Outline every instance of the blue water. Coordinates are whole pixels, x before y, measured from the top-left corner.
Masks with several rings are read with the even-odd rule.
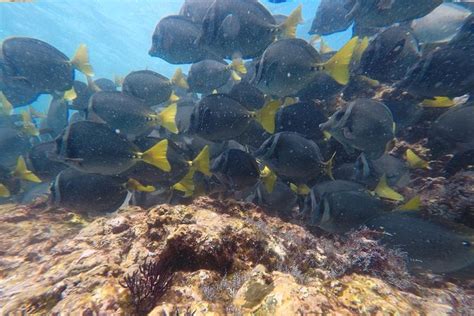
[[[184,0],[38,0],[33,3],[0,3],[0,39],[13,36],[25,36],[37,38],[46,41],[60,50],[68,56],[73,56],[75,51],[79,44],[84,43],[89,46],[90,59],[95,71],[96,78],[112,78],[116,75],[124,76],[134,70],[148,69],[156,71],[166,76],[171,76],[177,67],[157,58],[151,57],[147,54],[151,46],[151,39],[156,25],[161,18],[169,15],[178,13]],[[298,27],[298,37],[309,39],[308,31],[320,0],[303,0],[276,4],[266,1],[262,1],[270,10],[274,14],[288,14],[300,4],[303,6],[304,24]],[[340,48],[351,36],[351,30],[324,38],[330,46],[335,49]],[[50,96],[42,96],[34,106],[38,108],[44,108],[49,101]],[[190,65],[181,65],[182,70],[187,71]],[[85,79],[82,74],[76,73],[79,80]]]

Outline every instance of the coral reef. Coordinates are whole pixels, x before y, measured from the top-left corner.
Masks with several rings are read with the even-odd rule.
[[[469,289],[469,281],[461,284],[430,275],[410,276],[404,267],[404,256],[396,251],[386,249],[377,243],[374,233],[365,229],[353,232],[346,238],[329,236],[316,232],[311,232],[296,223],[286,222],[250,204],[199,198],[189,205],[170,206],[162,205],[145,210],[135,207],[128,207],[106,217],[96,218],[79,217],[64,210],[49,209],[41,204],[30,207],[7,205],[0,207],[0,236],[2,240],[0,263],[0,314],[17,313],[31,314],[114,315],[148,314],[153,315],[212,315],[235,314],[240,315],[377,314],[468,314],[474,310],[474,294]]]

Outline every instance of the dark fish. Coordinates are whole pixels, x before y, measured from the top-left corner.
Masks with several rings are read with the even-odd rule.
[[[428,14],[443,2],[442,0],[419,0],[415,2],[411,0],[393,0],[389,1],[381,0],[357,0],[352,1],[353,5],[350,12],[347,14],[346,19],[354,18],[356,23],[364,26],[365,27],[380,27],[389,26],[396,23],[408,21],[422,17]]]
[[[353,152],[357,150],[364,152],[369,159],[376,159],[383,155],[385,151],[387,143],[394,138],[394,124],[391,112],[384,104],[373,100],[365,99],[358,99],[350,103],[347,107],[336,112],[329,118],[328,122],[321,124],[320,127],[323,131],[329,132],[335,139],[343,145],[347,152]]]
[[[92,69],[88,61],[87,50],[85,46],[81,45],[77,52],[75,57],[71,60],[56,48],[38,39],[22,37],[12,37],[3,41],[0,49],[3,61],[2,67],[4,68],[3,73],[10,77],[16,78],[27,81],[35,91],[39,92],[50,93],[57,91],[66,91],[71,89],[73,85],[74,75],[74,69],[78,69],[89,75],[93,75]]]
[[[421,57],[418,47],[417,41],[408,28],[400,26],[395,26],[387,29],[379,34],[372,40],[363,54],[357,69],[355,73],[361,75],[386,83],[391,83],[400,80],[404,78],[409,68],[413,66]]]
[[[207,59],[193,64],[189,71],[187,80],[191,92],[207,94],[210,93],[216,89],[220,88],[229,82],[232,78],[237,81],[242,80],[237,71],[244,69],[246,71],[243,65],[240,61],[236,60],[231,64],[229,65],[221,61],[211,60]]]
[[[231,59],[234,54],[238,54],[245,59],[256,57],[262,54],[266,47],[274,41],[277,35],[282,34],[288,37],[295,37],[296,27],[301,20],[301,7],[297,8],[284,23],[277,25],[275,20],[271,13],[261,4],[257,1],[249,0],[240,1],[228,0],[215,0],[208,10],[202,22],[202,30],[198,41],[201,46],[207,47],[221,57]]]
[[[306,138],[317,142],[323,140],[323,134],[319,128],[319,125],[327,121],[327,117],[325,116],[324,112],[319,109],[317,104],[313,102],[299,102],[284,107],[279,110],[276,115],[276,132],[295,132],[300,134]]]
[[[448,44],[433,50],[424,55],[418,63],[412,67],[403,80],[396,85],[397,88],[421,99],[429,99],[440,96],[447,97],[454,97],[461,96],[472,91],[474,86],[474,15],[467,19],[464,25],[458,33]]]
[[[51,181],[56,177],[58,173],[67,168],[66,164],[59,162],[57,157],[55,157],[56,145],[54,141],[50,142],[42,143],[36,145],[31,148],[26,156],[26,163],[29,169],[43,181]]]
[[[272,134],[266,131],[259,123],[255,121],[251,121],[248,127],[244,130],[245,131],[234,139],[242,145],[248,146],[253,149],[258,149],[262,145],[264,141],[268,139]]]
[[[297,200],[298,196],[287,184],[279,180],[277,180],[274,185],[273,191],[269,193],[266,188],[264,183],[260,182],[257,187],[254,195],[252,201],[258,205],[265,208],[267,210],[277,213],[281,216],[289,216],[294,208],[297,204]]]
[[[221,154],[212,162],[211,171],[217,178],[231,190],[240,191],[253,187],[260,180],[260,171],[257,163],[254,157],[248,153],[244,151],[236,149],[228,149]]]
[[[36,101],[40,94],[40,92],[35,89],[27,80],[21,77],[10,77],[6,75],[0,75],[0,91],[2,91],[7,100],[11,103],[13,107],[19,107],[23,106],[28,105]],[[1,63],[1,55],[0,57],[0,65]]]
[[[234,84],[230,92],[229,91],[229,96],[237,101],[249,110],[257,110],[262,108],[265,104],[265,97],[263,93],[258,89],[246,81],[241,81],[241,82]]]
[[[67,102],[63,99],[53,98],[49,106],[47,115],[45,120],[46,126],[44,127],[49,134],[53,137],[55,137],[62,132],[64,128],[68,125],[68,121],[69,115],[68,106]]]
[[[458,153],[474,149],[474,107],[471,103],[467,105],[457,106],[443,113],[433,124],[431,128],[428,145],[432,150],[432,152],[436,155],[443,153]]]
[[[256,112],[252,112],[248,110],[237,101],[224,94],[214,94],[205,97],[201,100],[195,109],[191,119],[190,133],[195,134],[207,140],[214,141],[220,141],[233,139],[243,133],[249,125],[252,120],[257,120],[267,131],[274,132],[274,122],[275,114],[280,105],[280,102],[271,102],[260,110]]]
[[[450,160],[445,167],[445,171],[448,176],[452,176],[462,169],[468,170],[472,170],[474,166],[474,149],[469,149],[471,150],[466,150],[455,154]]]
[[[82,110],[82,111],[87,109],[90,97],[92,96],[93,92],[87,84],[83,82],[75,80],[73,84],[74,91],[76,92],[76,97],[71,103],[69,106],[70,109],[75,110]]]
[[[332,102],[342,91],[345,86],[340,84],[336,81],[329,75],[323,72],[319,72],[313,77],[309,83],[305,86],[296,94],[302,101],[306,101],[319,100],[328,103]]]
[[[429,270],[435,273],[448,273],[457,271],[470,265],[474,262],[474,255],[472,235],[467,236],[454,230],[437,223],[422,219],[417,214],[402,212],[390,212],[374,218],[366,223],[369,228],[382,231],[381,238],[381,242],[391,247],[397,248],[407,253],[409,261],[408,262],[410,268],[424,272]]]
[[[409,169],[406,163],[400,159],[387,154],[382,155],[380,158],[373,160],[367,159],[363,153],[357,160],[354,165],[354,174],[352,180],[364,184],[370,188],[375,188],[383,176],[386,176],[387,184],[391,187],[396,187],[400,188],[406,186],[410,179]]]
[[[26,134],[22,132],[17,129],[9,128],[0,128],[0,165],[4,166],[8,168],[14,166],[17,160],[18,156],[25,154],[30,148],[30,143],[28,138]]]
[[[170,100],[173,93],[172,81],[158,73],[148,70],[142,70],[140,71],[135,71],[127,75],[123,81],[122,90],[124,93],[137,98],[143,101],[146,106],[155,106]]]
[[[126,185],[127,179],[122,177],[83,173],[73,169],[68,169],[61,172],[54,181],[51,187],[51,203],[56,206],[82,213],[97,213],[114,212],[124,203],[127,197],[128,193]]]
[[[323,160],[320,150],[317,144],[311,140],[305,138],[299,134],[292,132],[281,132],[273,135],[263,143],[261,147],[255,152],[255,156],[261,159],[280,177],[284,180],[297,184],[307,184],[321,177],[325,171],[326,165]]]
[[[180,10],[179,14],[188,18],[195,23],[201,24],[209,8],[213,4],[214,0],[185,0]]]
[[[111,129],[123,134],[131,139],[148,134],[156,127],[160,125],[174,133],[178,132],[175,122],[175,119],[177,106],[174,104],[165,109],[159,114],[143,103],[140,99],[118,92],[97,92],[91,97],[86,117],[90,120],[106,123]]]
[[[93,81],[94,85],[101,91],[112,92],[117,91],[117,86],[115,82],[109,79],[105,78],[100,78]]]
[[[347,44],[327,62],[323,62],[321,57],[314,47],[302,39],[284,39],[273,43],[265,50],[256,67],[256,74],[252,81],[261,91],[267,94],[283,97],[296,95],[301,90],[319,73],[324,72],[330,75],[340,84],[347,84],[349,80],[349,66],[353,52],[358,40],[354,38]]]
[[[150,56],[162,58],[169,63],[174,64],[185,64],[197,62],[206,58],[208,54],[205,50],[197,45],[197,39],[200,33],[199,26],[192,22],[192,20],[182,16],[169,16],[160,20],[153,35],[152,46],[149,52]]]
[[[171,167],[166,157],[168,144],[166,140],[160,142],[153,147],[144,152],[140,151],[138,147],[129,141],[123,136],[116,133],[104,124],[87,121],[80,121],[69,125],[61,135],[56,139],[57,149],[56,153],[60,159],[70,166],[75,168],[83,172],[110,175],[117,175],[127,170],[133,166],[139,161],[143,161],[153,165],[165,171],[170,171]]]
[[[319,5],[309,33],[309,34],[328,35],[346,30],[352,24],[353,20],[347,17],[351,9],[350,6],[352,0],[322,0]]]
[[[366,191],[358,189],[354,190],[340,189],[332,192],[326,192],[320,196],[320,201],[311,201],[311,224],[315,225],[328,232],[333,233],[345,233],[351,230],[359,228],[369,220],[383,213],[384,211],[384,203]]]

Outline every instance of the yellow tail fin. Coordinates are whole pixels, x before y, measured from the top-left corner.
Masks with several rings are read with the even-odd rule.
[[[174,91],[173,90],[168,101],[172,103],[178,102],[180,99],[180,97],[176,95]]]
[[[36,110],[35,108],[34,110],[34,107],[30,105],[28,108],[30,113],[31,117],[36,118],[46,118],[46,115],[41,112]]]
[[[23,157],[19,156],[16,167],[13,173],[13,175],[17,178],[28,181],[36,183],[41,183],[42,181],[31,171],[27,169],[25,161]]]
[[[172,84],[173,84],[188,91],[189,87],[189,86],[185,77],[181,69],[182,68],[177,68],[171,80]]]
[[[410,149],[407,149],[407,150],[405,154],[407,162],[410,167],[411,168],[415,169],[420,168],[425,169],[429,168],[429,163],[425,160],[421,158]]]
[[[300,4],[288,17],[279,27],[280,31],[281,31],[282,37],[289,38],[295,38],[296,36],[297,25],[302,23],[303,22],[302,13],[302,7]]]
[[[321,37],[320,35],[316,34],[312,36],[311,37],[309,41],[309,44],[313,46],[315,46],[318,42],[320,43],[322,38]]]
[[[354,37],[340,50],[328,61],[322,65],[325,72],[329,74],[335,81],[342,85],[346,85],[349,81],[350,76],[349,67],[355,47],[358,41],[358,37]]]
[[[352,61],[357,64],[360,63],[361,59],[363,54],[367,48],[369,44],[369,40],[368,37],[364,37],[361,41],[358,41],[353,53]]]
[[[88,86],[91,90],[95,92],[99,92],[103,90],[94,82],[94,81],[91,76],[86,76],[87,81],[88,85]]]
[[[242,74],[246,74],[247,72],[247,70],[243,61],[242,58],[235,58],[231,61],[233,62],[230,64],[231,69],[235,70],[237,72]]]
[[[146,186],[142,184],[138,181],[134,179],[129,179],[127,183],[127,187],[129,190],[143,192],[152,192],[156,190],[157,189],[153,186]]]
[[[30,113],[26,111],[22,111],[24,112],[21,112],[23,124],[23,131],[29,135],[34,136],[38,136],[39,134],[39,132],[32,120]]]
[[[374,191],[378,196],[384,198],[396,201],[403,201],[404,197],[400,194],[388,186],[388,185],[385,173],[381,178],[379,182]]]
[[[64,97],[63,95],[64,100],[68,101],[72,101],[77,98],[77,95],[75,90],[73,86],[71,89],[64,92]]]
[[[417,195],[404,204],[397,208],[396,210],[403,211],[416,211],[420,209],[421,207],[421,200],[420,196]]]
[[[320,42],[320,52],[321,54],[325,54],[330,53],[334,51],[332,48],[327,45],[323,39],[321,39]]]
[[[175,134],[179,132],[178,128],[176,124],[177,104],[171,104],[166,108],[159,113],[160,123],[162,126],[171,132]]]
[[[193,179],[195,173],[195,169],[191,168],[184,178],[179,182],[172,186],[172,188],[178,191],[184,192],[185,193],[185,197],[189,197],[193,195],[194,194],[195,186]]]
[[[291,183],[290,185],[290,189],[294,192],[299,195],[308,195],[311,191],[311,190],[308,186],[304,184],[302,185],[298,185]]]
[[[324,139],[325,141],[329,141],[332,137],[331,133],[325,130],[323,131]]]
[[[211,176],[210,167],[210,150],[208,145],[206,145],[192,162],[192,168],[202,173],[207,176]]]
[[[443,97],[437,96],[438,97],[434,97],[434,99],[426,99],[422,101],[421,105],[424,107],[444,108],[448,108],[454,106],[455,104],[454,100],[451,99],[447,97]]]
[[[263,128],[268,132],[270,133],[274,133],[275,129],[275,117],[277,112],[281,105],[281,102],[278,100],[274,100],[269,102],[264,106],[264,107],[255,113],[255,117],[256,121],[260,123]]]
[[[167,158],[168,140],[162,140],[151,148],[143,153],[139,154],[139,155],[144,162],[151,164],[164,171],[167,172],[171,171],[171,166]]]
[[[92,67],[90,63],[89,62],[89,57],[87,47],[85,44],[81,44],[76,51],[75,55],[71,61],[71,62],[74,66],[74,67],[87,76],[94,76],[94,72]]]
[[[11,115],[12,111],[13,111],[13,107],[12,105],[1,91],[0,92],[0,104],[1,102],[0,111],[0,115]]]
[[[275,184],[277,180],[277,177],[275,173],[267,166],[265,166],[261,173],[261,178],[267,192],[272,193],[274,189]]]
[[[0,197],[5,198],[7,198],[11,196],[11,194],[8,188],[4,185],[0,183]]]

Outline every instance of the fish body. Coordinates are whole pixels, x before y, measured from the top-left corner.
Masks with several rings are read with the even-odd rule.
[[[322,0],[319,5],[317,9],[316,14],[311,27],[309,34],[328,35],[346,30],[352,24],[353,20],[347,17],[351,9],[350,5],[352,0]]]
[[[180,10],[179,14],[188,18],[195,23],[202,23],[203,20],[208,10],[211,6],[215,0],[185,0]]]
[[[171,81],[167,78],[156,72],[148,70],[142,70],[140,71],[134,71],[126,76],[123,82],[122,89],[123,93],[139,99],[146,105],[151,107],[168,101],[173,92]]]
[[[336,112],[331,116],[327,122],[320,125],[321,130],[328,132],[338,141],[343,145],[348,152],[352,152],[355,150],[363,151],[369,159],[376,159],[383,155],[388,142],[394,138],[394,124],[392,115],[389,109],[382,103],[368,99],[358,99],[350,103],[347,107]]]
[[[32,171],[36,175],[44,182],[53,180],[62,170],[67,169],[67,166],[59,161],[55,154],[56,145],[54,141],[46,142],[35,145],[29,150],[26,156],[26,162],[28,169]]]
[[[193,64],[189,71],[187,80],[191,91],[197,93],[201,93],[206,94],[210,93],[214,90],[219,88],[223,86],[230,80],[232,71],[226,63],[220,61],[212,60],[207,59]]]

